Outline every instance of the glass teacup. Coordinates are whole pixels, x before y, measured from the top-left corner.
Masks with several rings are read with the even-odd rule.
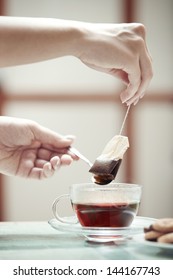
[[[75,184],[70,187],[70,192],[57,198],[54,202],[52,207],[53,213],[57,220],[64,223],[73,223],[78,222],[84,227],[114,227],[116,228],[129,227],[132,223],[138,212],[139,206],[141,199],[142,190],[142,186],[137,184],[119,183],[111,183],[107,185],[98,186],[98,184],[90,183],[85,183],[83,184]],[[58,211],[58,205],[59,201],[64,198],[68,198],[71,200],[71,204],[75,214],[76,220],[71,221],[67,218],[63,218],[59,216]]]

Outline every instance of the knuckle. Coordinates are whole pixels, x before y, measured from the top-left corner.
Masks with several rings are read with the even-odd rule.
[[[144,39],[146,35],[146,30],[145,26],[141,23],[135,23],[133,26],[132,31],[133,29],[133,32]]]

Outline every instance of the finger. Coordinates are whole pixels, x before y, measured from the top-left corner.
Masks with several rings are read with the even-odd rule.
[[[68,154],[64,154],[63,156],[62,154],[61,160],[61,164],[64,165],[70,165],[73,161],[72,157],[69,155]]]
[[[139,103],[139,98],[135,98],[137,99],[133,102],[134,106],[137,105],[138,101]],[[129,106],[129,105],[128,104],[128,106]]]
[[[68,153],[68,151],[70,146],[63,148],[57,148],[50,146],[52,145],[47,144],[43,144],[39,150],[38,149],[38,153],[42,155],[43,157],[45,152],[45,155],[48,154],[46,155],[51,154],[49,155],[53,154],[53,153],[58,155],[59,154],[63,154]]]
[[[144,95],[149,85],[153,75],[152,71],[152,67],[151,69],[149,62],[148,64],[148,66],[146,62],[142,65],[141,66],[141,83],[138,90],[136,94],[136,98],[140,98],[141,99]]]
[[[60,166],[60,160],[58,156],[54,156],[56,157],[52,157],[50,160],[51,167],[53,170],[57,170]],[[44,168],[42,167],[46,166],[46,169],[50,170],[49,169],[49,165],[46,163],[50,163],[44,160],[38,159],[35,161],[35,167],[42,169]]]
[[[37,140],[44,144],[48,144],[54,147],[59,148],[66,147],[70,146],[73,143],[74,139],[74,137],[72,140],[72,137],[65,137],[53,131],[38,124],[34,124],[36,125],[33,125],[32,130]]]
[[[122,103],[126,103],[129,104],[129,105],[133,103],[131,100],[136,100],[136,96],[135,95],[137,91],[139,86],[139,82],[135,83],[137,84],[129,84],[127,88],[120,94],[120,96]]]
[[[51,159],[51,162],[46,162],[48,163],[44,164],[40,177],[40,179],[48,178],[52,176],[53,176],[54,173],[57,168],[60,168],[61,165],[70,165],[73,160],[72,159],[69,155],[64,155],[61,157],[61,161],[59,158],[55,157]]]
[[[60,159],[57,157],[55,157],[51,159],[51,162],[46,162],[43,160],[37,160],[37,166],[33,168],[32,169],[29,175],[29,178],[36,179],[41,179],[48,178],[52,176],[53,176],[55,170],[59,168],[60,166]]]
[[[148,87],[153,76],[152,64],[152,60],[146,48],[145,48],[140,56],[140,60],[139,62],[141,74],[141,82],[139,87],[134,97],[127,101],[130,102],[127,104],[131,104],[133,103],[138,99],[143,97]]]
[[[145,93],[148,87],[153,76],[153,72],[151,59],[149,55],[144,52],[141,56],[140,59],[141,78],[141,83],[138,90],[137,95],[139,98]]]
[[[54,173],[54,168],[53,170],[52,166],[50,162],[46,162],[48,163],[44,164],[42,174],[42,178],[47,178],[51,177]]]
[[[56,170],[60,168],[60,163],[61,165],[60,158],[58,156],[54,156],[56,157],[52,157],[50,160],[50,164],[51,163],[53,169]]]
[[[42,159],[36,159],[35,161],[35,165],[34,163],[35,167],[40,168],[42,168],[47,161]]]
[[[126,102],[126,105],[129,106],[132,104],[135,105],[139,102],[139,98],[135,95],[135,96]]]
[[[139,87],[136,93],[133,97],[128,100],[127,105],[133,104],[136,105],[139,100],[139,99],[143,98],[152,78],[153,74],[151,64],[151,60],[149,56],[146,56],[144,60],[142,59],[140,63],[141,73],[141,82]]]
[[[28,175],[28,178],[35,179],[42,179],[42,173],[43,169],[42,168],[34,167],[34,169],[33,167]]]
[[[55,151],[53,152],[49,150],[43,149],[45,148],[40,148],[37,153],[37,158],[38,158],[36,163],[39,164],[38,167],[42,167],[44,163],[47,163],[45,162],[52,160],[50,159],[54,157],[61,158],[64,163],[64,159],[63,155],[68,155],[68,162],[70,161],[70,163],[74,160],[78,160],[78,157],[69,151],[67,150],[69,149],[58,149],[58,152]],[[70,156],[70,160],[69,159]]]
[[[123,83],[127,84],[129,83],[128,76],[126,72],[120,69],[112,68],[107,68],[101,67],[87,63],[85,63],[86,65],[92,69],[96,70],[97,71],[112,75],[113,76],[123,81]]]
[[[141,81],[141,73],[140,68],[138,63],[135,68],[130,70],[130,73],[126,72],[128,73],[129,84],[125,90],[120,95],[120,96],[122,103],[126,103],[128,101],[133,98],[138,91]]]
[[[70,155],[71,156],[73,160],[79,160],[79,158],[76,154],[71,151],[71,149],[69,149],[66,154]]]
[[[122,70],[120,69],[111,69],[109,72],[110,74],[119,79],[124,83],[127,85],[129,84],[128,74]]]
[[[49,161],[52,154],[52,151],[42,148],[41,147],[38,151],[37,156],[38,158],[46,161]]]

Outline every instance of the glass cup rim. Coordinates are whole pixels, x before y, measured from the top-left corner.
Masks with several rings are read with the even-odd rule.
[[[135,187],[137,189],[142,189],[142,185],[135,183],[120,183],[114,182],[107,185],[100,185],[93,183],[80,183],[72,184],[70,187],[70,189],[74,189],[87,190],[85,189],[91,190],[92,188],[92,190],[96,189],[97,191],[102,190],[110,190],[127,189],[133,189],[134,191]]]

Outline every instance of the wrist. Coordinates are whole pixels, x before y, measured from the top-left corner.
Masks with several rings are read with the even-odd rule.
[[[54,28],[55,27],[54,31],[56,32],[56,43],[54,46],[55,56],[57,51],[58,49],[59,55],[60,56],[66,56],[70,55],[71,56],[78,57],[81,51],[81,46],[85,36],[84,25],[86,25],[81,22],[68,20],[55,19],[56,24],[53,23]]]
[[[89,25],[88,23],[73,21],[68,21],[68,26],[66,32],[68,32],[68,33],[67,37],[65,34],[65,36],[67,39],[67,55],[71,55],[77,58],[79,58],[85,49],[87,45],[88,30],[87,25]]]

